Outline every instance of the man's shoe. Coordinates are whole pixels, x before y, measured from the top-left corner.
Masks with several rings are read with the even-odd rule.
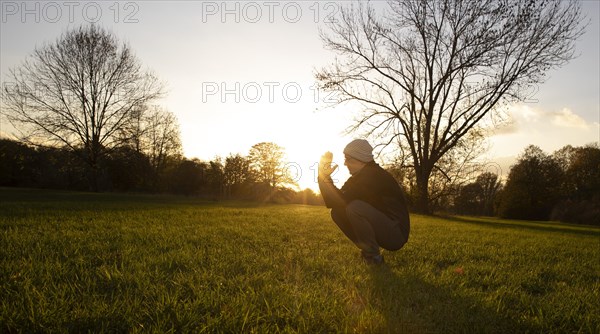
[[[380,265],[384,263],[385,262],[383,257],[380,253],[380,255],[372,256],[367,256],[363,255],[363,259],[367,265]]]

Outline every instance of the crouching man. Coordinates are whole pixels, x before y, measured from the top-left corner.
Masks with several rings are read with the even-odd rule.
[[[319,164],[318,184],[326,206],[331,209],[331,215],[333,220],[347,237],[361,250],[361,254],[365,262],[369,264],[382,264],[384,260],[380,252],[380,247],[389,251],[396,251],[403,247],[408,240],[410,228],[409,216],[404,193],[392,175],[379,166],[373,159],[372,147],[365,139],[355,139],[344,148],[345,164],[351,175],[340,190],[335,186],[330,176],[338,166],[332,164],[333,155],[330,151],[323,155]]]

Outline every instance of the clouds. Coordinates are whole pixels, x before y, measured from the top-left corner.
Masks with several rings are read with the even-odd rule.
[[[569,108],[565,108],[555,111],[550,111],[524,104],[520,104],[509,107],[507,120],[498,127],[493,129],[490,139],[492,146],[490,153],[497,156],[512,156],[520,154],[523,149],[530,144],[537,145],[545,151],[550,153],[566,145],[581,146],[595,142],[600,142],[600,124],[598,120],[588,121],[574,112]]]
[[[580,116],[576,114],[569,108],[564,108],[558,111],[547,111],[537,108],[532,107],[528,105],[521,104],[515,105],[509,108],[507,121],[493,130],[493,135],[503,135],[516,133],[525,129],[536,128],[543,131],[554,127],[559,128],[567,128],[588,130],[598,125],[598,122],[588,122]]]
[[[14,140],[18,140],[18,138],[13,134],[6,132],[2,130],[0,130],[0,139],[7,139]]]
[[[550,113],[551,123],[559,127],[570,128],[588,129],[594,125],[592,124],[588,124],[584,119],[579,116],[575,114],[568,108],[564,108],[558,112]]]

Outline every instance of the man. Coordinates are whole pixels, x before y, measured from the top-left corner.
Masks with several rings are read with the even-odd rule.
[[[325,153],[320,159],[318,181],[319,187],[327,207],[332,209],[331,214],[333,220],[347,237],[360,249],[363,258],[367,264],[381,264],[385,261],[380,253],[380,247],[393,252],[403,247],[408,240],[410,228],[409,214],[403,192],[394,178],[386,171],[373,161],[372,147],[365,139],[355,139],[344,148],[345,164],[351,175],[340,190],[333,183],[331,175],[338,165],[331,165],[333,156],[331,152]]]

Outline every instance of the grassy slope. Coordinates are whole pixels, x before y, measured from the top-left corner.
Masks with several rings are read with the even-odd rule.
[[[325,208],[301,206],[256,206],[240,203],[213,204],[172,197],[86,194],[6,189],[0,189],[0,332],[23,330],[116,331],[279,332],[500,332],[600,332],[600,229],[561,224],[480,219],[462,217],[442,218],[412,216],[412,234],[408,245],[399,252],[385,253],[387,265],[380,268],[369,268],[361,263],[357,251],[333,225]]]

